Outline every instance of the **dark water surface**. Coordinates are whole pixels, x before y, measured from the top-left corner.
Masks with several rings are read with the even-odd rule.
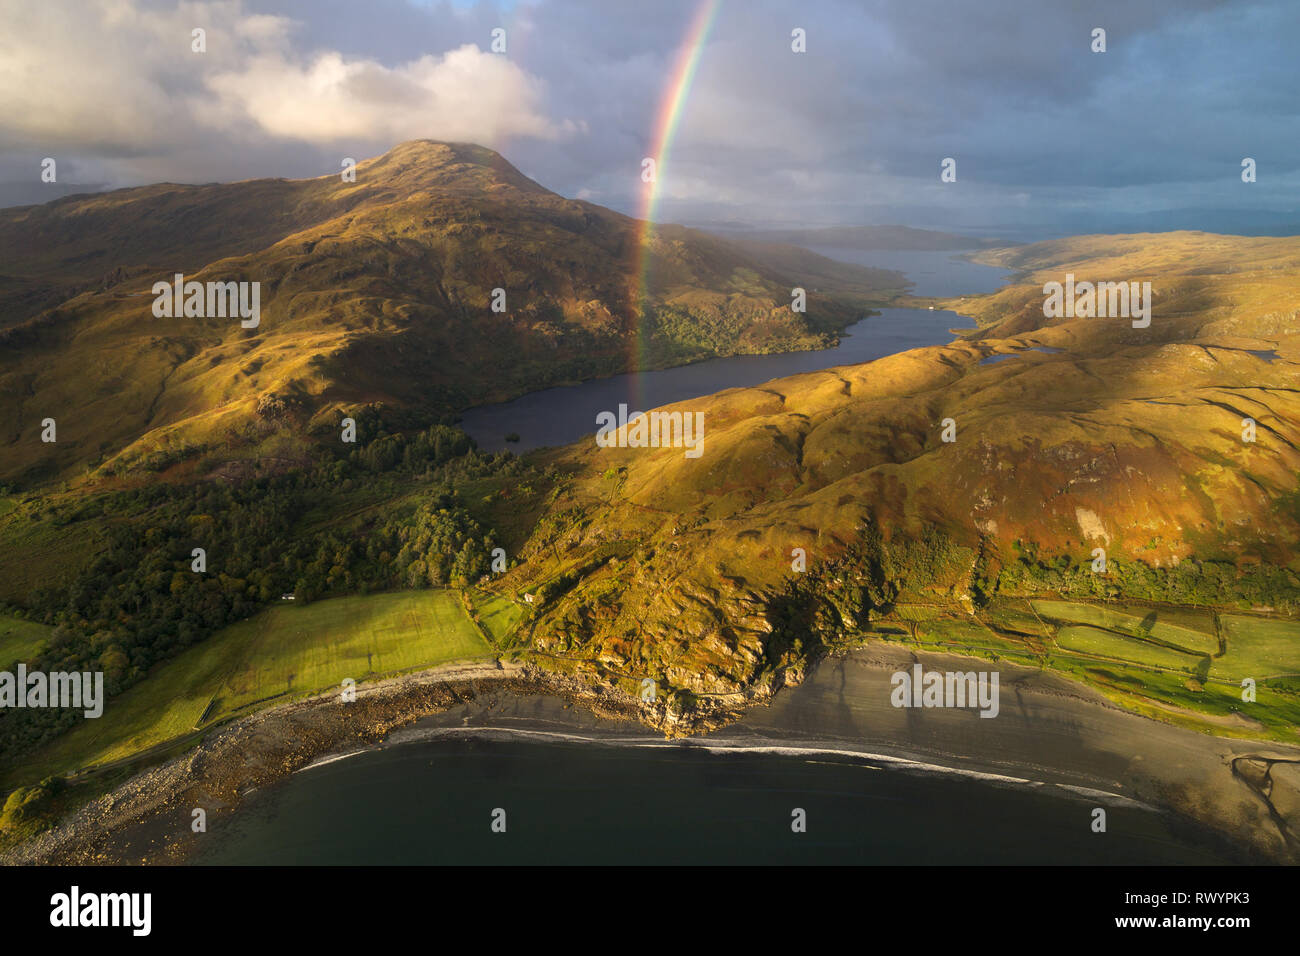
[[[458,735],[403,743],[302,771],[280,785],[251,796],[238,814],[213,826],[196,864],[741,864],[1216,863],[1224,861],[1177,836],[1165,815],[1140,808],[1110,807],[1108,827],[1124,832],[1124,839],[1108,839],[1089,830],[1091,801],[952,776],[912,775],[837,754],[728,753],[683,746]],[[792,832],[792,811],[806,811],[807,832]],[[504,809],[506,832],[492,832],[492,813]]]

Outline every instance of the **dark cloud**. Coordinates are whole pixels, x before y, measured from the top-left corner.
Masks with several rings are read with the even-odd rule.
[[[1085,223],[1146,221],[1168,210],[1211,209],[1274,223],[1300,199],[1300,149],[1295,92],[1300,82],[1294,47],[1300,36],[1300,5],[1290,0],[1094,0],[1054,4],[1029,0],[869,0],[865,2],[724,0],[708,36],[661,184],[661,214],[684,221],[828,222],[905,220],[926,224],[1051,223],[1064,232]],[[258,59],[268,54],[255,43],[230,61],[231,71],[287,78],[286,89],[307,89],[318,55],[375,65],[349,83],[376,102],[409,100],[421,73],[409,65],[472,44],[486,51],[494,26],[507,29],[509,58],[518,71],[501,84],[535,99],[497,129],[495,147],[544,185],[634,213],[638,208],[640,160],[649,151],[681,41],[702,0],[552,0],[536,3],[415,3],[404,0],[245,0],[242,16],[288,18],[276,73]],[[175,63],[157,70],[167,87],[127,82],[122,93],[179,114],[171,123],[124,115],[122,126],[82,137],[69,128],[60,143],[88,178],[127,182],[315,174],[336,168],[338,145],[269,119],[250,105],[252,81],[226,81],[244,96],[226,98],[221,116],[192,116],[212,82],[207,77],[178,75]],[[42,154],[29,129],[3,130],[10,147],[0,153],[0,179],[14,179]],[[358,124],[349,148],[361,154],[385,150],[396,123]],[[938,165],[945,156],[958,161],[958,183],[940,184]],[[1240,183],[1240,161],[1247,155],[1259,161],[1259,182]],[[791,53],[790,30],[807,30],[808,53]],[[1107,53],[1091,53],[1091,31],[1106,29]],[[128,148],[132,121],[143,126],[136,155]],[[49,43],[37,22],[34,35],[8,42]],[[151,4],[160,19],[176,8]]]

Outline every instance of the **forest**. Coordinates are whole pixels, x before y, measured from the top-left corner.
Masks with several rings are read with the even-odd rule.
[[[369,442],[349,451],[318,450],[310,466],[241,481],[157,482],[89,497],[71,514],[56,518],[68,534],[77,534],[80,521],[94,518],[106,531],[102,548],[65,583],[38,588],[29,607],[4,610],[54,627],[49,640],[28,668],[49,671],[103,671],[110,699],[144,677],[154,665],[290,594],[297,603],[334,595],[396,589],[470,585],[489,571],[495,536],[468,512],[458,486],[488,477],[525,476],[531,468],[509,453],[486,455],[458,428],[440,424],[412,433],[389,433],[374,425]],[[9,759],[66,729],[80,715],[69,710],[0,710],[0,759]],[[356,521],[343,517],[361,493],[370,504]],[[195,571],[194,549],[205,552],[204,570]]]

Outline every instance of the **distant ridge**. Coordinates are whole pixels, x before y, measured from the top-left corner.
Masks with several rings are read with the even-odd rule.
[[[788,243],[803,246],[836,246],[858,250],[935,251],[982,249],[1019,245],[1019,243],[993,238],[980,238],[898,225],[878,226],[842,226],[804,229],[748,230],[736,228],[719,228],[712,231],[730,238]]]

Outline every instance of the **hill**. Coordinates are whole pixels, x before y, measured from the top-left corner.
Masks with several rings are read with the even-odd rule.
[[[704,454],[692,460],[673,448],[616,448],[582,442],[547,459],[571,478],[541,519],[507,585],[534,595],[539,606],[525,631],[532,646],[596,675],[650,676],[688,700],[718,703],[766,696],[799,674],[808,659],[847,634],[915,634],[896,609],[921,604],[974,626],[958,643],[998,645],[995,632],[1007,635],[1025,656],[1042,658],[1053,646],[1040,627],[990,619],[1000,600],[1038,594],[1294,613],[1300,606],[1300,479],[1300,238],[1258,239],[1178,233],[1062,240],[983,254],[989,263],[1022,270],[1020,281],[996,294],[934,303],[973,315],[979,328],[951,344],[727,391],[669,408],[705,416]],[[1043,285],[1070,273],[1080,280],[1152,282],[1151,325],[1136,329],[1128,318],[1045,318]],[[1256,441],[1242,441],[1245,418],[1256,422]],[[795,569],[796,548],[806,552],[807,572]],[[1093,571],[1097,548],[1104,549],[1105,571]]]

